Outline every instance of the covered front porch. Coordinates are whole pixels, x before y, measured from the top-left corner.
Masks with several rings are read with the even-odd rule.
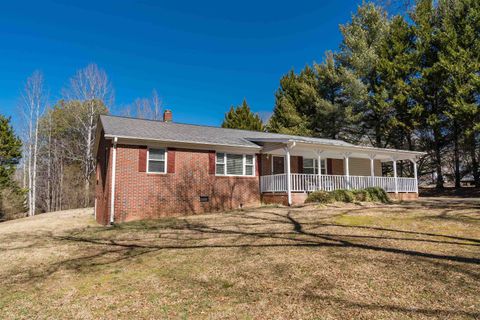
[[[283,203],[292,204],[304,199],[308,193],[319,190],[330,191],[340,189],[361,189],[371,187],[379,187],[398,198],[405,198],[405,193],[411,198],[416,198],[418,194],[417,169],[417,158],[424,153],[402,150],[384,149],[351,145],[346,143],[342,145],[333,145],[314,143],[306,141],[271,141],[274,139],[264,139],[263,144],[263,150],[260,173],[260,189],[265,198],[270,199],[277,198],[284,199]],[[397,164],[400,160],[405,165],[411,166],[411,176],[405,177],[398,177]],[[382,164],[386,162],[391,162],[393,170],[387,177],[382,175]]]

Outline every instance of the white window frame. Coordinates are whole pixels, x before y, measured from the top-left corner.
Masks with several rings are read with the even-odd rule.
[[[316,158],[312,158],[304,157],[302,161],[303,161],[306,159],[314,160],[313,161],[313,165],[314,173],[312,174],[318,174],[318,170],[321,170],[322,168],[321,164],[319,169],[318,166],[318,162]],[[324,175],[327,173],[327,169],[326,164],[327,166],[326,159],[322,158],[321,161],[324,165],[325,172],[323,174],[323,172],[320,174]],[[303,163],[303,169],[305,169],[304,162]],[[311,167],[306,167],[309,168],[313,168]]]
[[[222,176],[243,177],[255,177],[256,175],[256,155],[254,154],[246,154],[229,152],[217,151],[215,154],[215,175],[218,176]],[[236,155],[242,155],[242,174],[240,175],[227,174],[227,154]],[[252,175],[247,175],[246,172],[246,156],[252,156],[252,165],[248,165],[248,166],[252,166]],[[217,172],[217,164],[221,164],[224,165],[224,174],[218,173]],[[219,153],[224,155],[223,160],[225,162],[221,163],[217,162],[218,157],[217,156]]]
[[[247,154],[243,154],[243,175],[247,177],[253,177],[256,175],[255,168],[255,155]],[[247,165],[252,167],[252,173],[251,175],[247,175],[246,172]],[[252,156],[252,164],[247,164],[246,161],[246,157],[248,156]]]
[[[147,155],[146,159],[147,163],[147,173],[152,174],[166,174],[167,172],[167,171],[168,151],[166,147],[148,147],[147,151]],[[164,150],[165,157],[164,162],[165,162],[164,171],[162,172],[150,171],[149,165],[150,163],[150,149],[163,150]],[[160,162],[162,160],[158,160],[152,159],[152,161],[156,161]]]

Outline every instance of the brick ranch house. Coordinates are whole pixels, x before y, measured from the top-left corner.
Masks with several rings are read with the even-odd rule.
[[[396,198],[414,198],[418,196],[416,161],[424,153],[401,150],[384,149],[352,145],[343,141],[279,134],[176,123],[172,122],[172,113],[168,109],[164,114],[164,121],[155,121],[113,116],[100,116],[96,134],[95,156],[97,161],[96,171],[95,216],[99,223],[104,224],[173,215],[225,210],[258,205],[262,203],[281,203],[287,205],[303,203],[308,193],[316,190],[353,189],[374,186],[381,187]],[[409,160],[413,166],[414,177],[398,177],[395,169],[393,176],[382,176],[382,162],[391,161],[395,164],[398,160]]]

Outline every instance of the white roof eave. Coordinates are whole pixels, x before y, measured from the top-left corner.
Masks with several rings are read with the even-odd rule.
[[[426,155],[426,153],[424,152],[405,150],[393,149],[370,147],[366,146],[346,145],[337,145],[333,144],[325,143],[312,142],[294,139],[287,139],[276,138],[272,139],[255,139],[256,141],[278,143],[282,143],[286,145],[291,145],[294,143],[296,147],[306,147],[319,150],[317,151],[325,151],[346,153],[350,152],[361,153],[367,155],[380,156],[396,158],[410,159],[414,159],[418,157]]]

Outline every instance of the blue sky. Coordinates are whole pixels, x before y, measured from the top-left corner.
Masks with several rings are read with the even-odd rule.
[[[297,1],[293,2],[267,1],[227,1],[211,2],[195,1],[190,3],[177,1],[44,1],[4,1],[0,6],[0,113],[12,116],[18,125],[18,101],[25,80],[36,69],[44,73],[51,103],[60,98],[60,93],[76,70],[94,62],[107,71],[115,90],[115,105],[111,112],[115,113],[138,97],[150,96],[152,89],[156,88],[165,106],[173,110],[174,121],[213,125],[219,125],[230,104],[240,104],[244,97],[255,112],[266,113],[271,112],[280,77],[291,69],[298,70],[313,61],[321,61],[326,50],[336,50],[341,39],[338,26],[348,21],[360,2],[351,0]]]

